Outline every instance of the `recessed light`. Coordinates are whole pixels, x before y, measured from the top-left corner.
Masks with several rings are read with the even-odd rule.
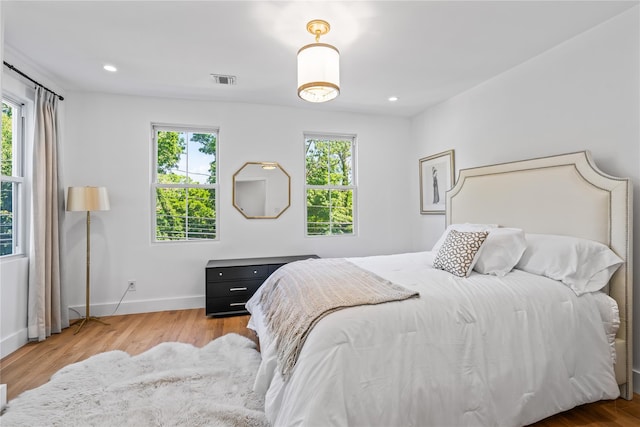
[[[104,70],[111,72],[116,72],[117,70],[118,69],[114,66],[109,64],[107,64],[103,66]]]
[[[397,101],[398,99],[398,97],[394,96],[392,96],[388,98],[388,101],[393,102]]]

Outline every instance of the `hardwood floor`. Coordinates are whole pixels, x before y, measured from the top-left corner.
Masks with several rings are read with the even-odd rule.
[[[255,334],[245,327],[250,316],[240,316],[221,318],[207,318],[204,314],[204,309],[194,309],[107,317],[102,319],[110,324],[106,326],[93,322],[84,327],[77,335],[73,335],[75,328],[71,327],[41,343],[29,343],[0,361],[0,383],[8,384],[7,397],[9,401],[24,391],[41,385],[48,381],[52,374],[69,364],[81,361],[97,353],[112,350],[121,350],[136,355],[162,342],[171,341],[190,343],[199,347],[218,337],[231,332],[240,334],[256,340]],[[597,426],[634,427],[640,425],[640,396],[636,393],[632,402],[621,399],[613,401],[604,401],[582,406],[535,423],[535,427]]]
[[[201,347],[216,338],[228,333],[233,332],[246,336],[257,341],[252,331],[245,327],[250,316],[240,316],[221,318],[207,318],[204,314],[204,309],[169,311],[107,317],[100,318],[110,325],[91,322],[82,328],[78,334],[74,335],[75,327],[70,327],[40,343],[29,343],[0,361],[0,382],[7,384],[7,399],[10,400],[24,391],[41,385],[48,381],[52,374],[68,364],[78,362],[98,353],[113,350],[120,350],[136,355],[162,342],[173,341],[188,343]]]

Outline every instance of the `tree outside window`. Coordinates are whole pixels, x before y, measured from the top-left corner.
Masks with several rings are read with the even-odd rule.
[[[355,138],[348,136],[335,136],[305,135],[306,165],[306,232],[308,236],[347,235],[354,235],[354,202],[356,191],[354,168],[354,154]]]
[[[177,241],[208,240],[217,239],[216,203],[217,181],[217,143],[218,131],[214,129],[199,129],[172,127],[154,125],[155,154],[155,178],[153,183],[154,197],[155,241]]]
[[[2,143],[0,165],[0,256],[15,255],[23,252],[20,231],[23,225],[21,204],[24,180],[22,169],[22,155],[23,151],[22,132],[22,113],[21,104],[2,99]]]

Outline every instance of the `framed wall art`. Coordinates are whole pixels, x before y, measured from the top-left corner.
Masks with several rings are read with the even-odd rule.
[[[420,214],[445,214],[445,193],[454,186],[454,149],[419,159],[420,193]]]

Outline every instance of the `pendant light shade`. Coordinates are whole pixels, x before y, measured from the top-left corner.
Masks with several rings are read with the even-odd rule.
[[[298,52],[297,58],[298,66],[298,96],[304,100],[317,103],[332,100],[340,94],[340,69],[339,65],[340,55],[338,49],[331,45],[319,42],[320,36],[325,34],[329,31],[330,27],[326,21],[314,20],[307,23],[307,30],[316,36],[316,42],[302,47]]]

